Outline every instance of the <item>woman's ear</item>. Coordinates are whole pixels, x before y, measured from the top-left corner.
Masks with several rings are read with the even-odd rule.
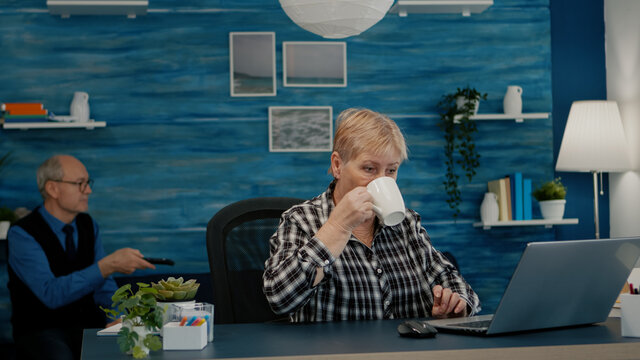
[[[339,179],[340,177],[340,173],[343,166],[344,165],[340,156],[337,152],[334,151],[331,156],[331,167],[332,173],[335,179]]]

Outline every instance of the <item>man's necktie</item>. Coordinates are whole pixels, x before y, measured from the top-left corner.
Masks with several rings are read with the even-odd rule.
[[[63,231],[66,235],[65,248],[66,246],[66,253],[69,260],[74,260],[76,256],[76,248],[73,237],[74,230],[72,226],[70,225],[66,225],[63,227]]]

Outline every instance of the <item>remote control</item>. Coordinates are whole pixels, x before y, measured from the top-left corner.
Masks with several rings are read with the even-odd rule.
[[[148,262],[153,264],[168,265],[174,265],[174,261],[170,259],[164,258],[143,258]]]

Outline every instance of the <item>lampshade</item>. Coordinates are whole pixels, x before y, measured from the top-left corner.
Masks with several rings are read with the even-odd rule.
[[[372,26],[383,18],[393,3],[393,0],[279,0],[282,8],[292,21],[304,29],[325,38],[335,39],[358,35]]]
[[[593,171],[602,172],[620,172],[630,169],[630,162],[625,135],[618,107],[616,101],[574,101],[571,107],[562,141],[556,165],[556,171],[589,172]]]

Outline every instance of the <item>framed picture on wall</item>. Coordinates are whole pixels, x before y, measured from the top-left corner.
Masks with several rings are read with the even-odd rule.
[[[283,80],[284,86],[315,87],[347,87],[346,49],[346,42],[283,42]]]
[[[333,128],[332,106],[271,106],[269,109],[269,150],[272,152],[308,152],[331,151],[332,148]]]
[[[229,34],[230,52],[230,90],[231,96],[276,96],[276,75],[275,36],[275,32],[232,32]]]

